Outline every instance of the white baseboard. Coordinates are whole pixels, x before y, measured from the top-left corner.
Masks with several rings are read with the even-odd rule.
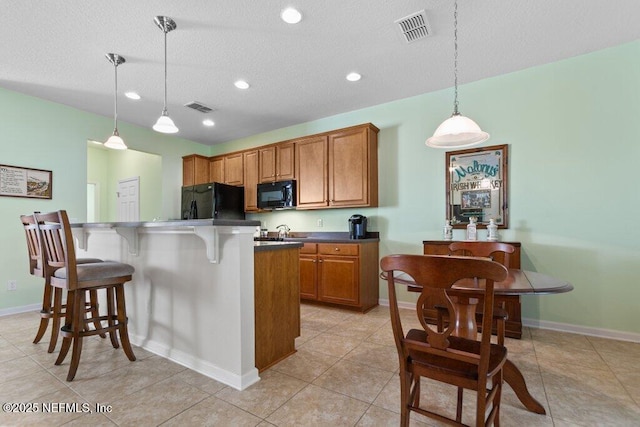
[[[540,320],[538,319],[523,318],[522,321],[523,326],[534,328],[552,330],[597,337],[634,342],[640,342],[640,334],[631,332],[620,331],[602,328],[589,327],[564,323]]]
[[[620,331],[608,329],[583,326],[557,322],[547,321],[537,319],[523,318],[522,321],[523,326],[533,328],[553,330],[563,332],[580,334],[590,336],[633,342],[640,342],[640,334],[631,332]],[[406,309],[415,310],[415,303],[398,301],[398,307]],[[379,305],[384,306],[389,306],[389,301],[385,299],[379,299]]]
[[[42,304],[40,303],[38,304],[32,304],[24,306],[7,308],[5,309],[0,309],[0,317],[34,311],[38,311],[42,309]]]

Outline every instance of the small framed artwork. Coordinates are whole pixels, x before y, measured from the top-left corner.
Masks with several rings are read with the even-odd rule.
[[[471,216],[477,218],[478,223],[489,223],[489,219],[494,219],[499,228],[508,228],[508,145],[499,145],[476,149],[446,152],[446,200],[447,218],[455,228],[464,228],[470,221]]]
[[[5,165],[0,165],[0,196],[33,198],[44,199],[52,199],[52,171],[13,166]]]

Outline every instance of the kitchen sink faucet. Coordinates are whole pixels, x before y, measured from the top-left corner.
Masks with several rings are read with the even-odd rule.
[[[289,237],[290,228],[285,224],[281,224],[282,225],[278,225],[276,228],[278,231],[278,237],[279,239],[283,239],[287,237]]]

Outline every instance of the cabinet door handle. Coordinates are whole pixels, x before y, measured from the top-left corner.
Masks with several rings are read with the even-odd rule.
[[[321,263],[324,261],[322,260],[317,261],[320,263]]]
[[[340,250],[337,246],[334,250],[336,251],[340,251]]]

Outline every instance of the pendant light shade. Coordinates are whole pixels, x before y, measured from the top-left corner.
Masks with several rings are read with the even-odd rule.
[[[163,133],[177,133],[179,129],[176,126],[171,118],[169,117],[167,109],[167,46],[166,37],[167,33],[175,29],[176,28],[176,24],[171,18],[163,16],[156,16],[154,19],[155,24],[163,31],[164,35],[164,107],[161,116],[153,127],[155,131]]]
[[[119,135],[117,124],[117,69],[118,65],[126,62],[124,57],[113,53],[109,53],[105,54],[106,58],[114,65],[115,75],[114,105],[114,129],[113,133],[104,144],[105,147],[113,149],[122,150],[126,150],[127,147],[123,140]]]
[[[425,143],[427,146],[437,148],[463,148],[477,145],[489,139],[490,135],[486,132],[482,131],[476,122],[469,118],[461,115],[458,110],[458,87],[457,64],[458,54],[457,31],[457,0],[454,3],[454,106],[454,110],[452,116],[441,124],[436,130],[433,136],[427,139]]]
[[[439,148],[461,148],[473,146],[481,143],[485,141],[489,138],[489,134],[485,132],[471,119],[458,113],[453,115],[442,123],[436,130],[433,136],[426,140],[426,145],[430,147]]]

